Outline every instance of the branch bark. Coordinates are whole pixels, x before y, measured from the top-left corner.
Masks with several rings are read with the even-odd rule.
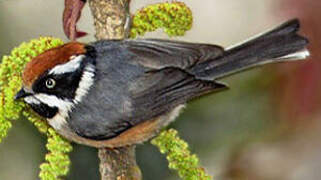
[[[130,19],[129,6],[130,0],[90,0],[89,3],[92,13],[94,17],[94,23],[96,31],[95,37],[98,39],[122,39],[128,37],[130,26]]]
[[[135,146],[129,146],[131,147],[126,147],[115,149],[99,149],[100,167],[100,171],[102,179],[103,180],[138,180],[142,179],[140,170],[137,164],[136,165],[135,150]]]
[[[89,3],[94,19],[94,23],[96,32],[95,36],[98,40],[105,39],[123,39],[128,37],[130,28],[130,19],[129,6],[130,0],[90,0]],[[129,147],[124,147],[115,149],[103,148],[99,149],[98,153],[100,161],[100,171],[102,180],[141,180],[142,178],[141,172],[136,162],[135,151],[135,146],[131,146]]]

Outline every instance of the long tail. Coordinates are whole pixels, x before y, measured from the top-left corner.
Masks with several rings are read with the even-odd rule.
[[[237,72],[268,63],[281,62],[292,60],[306,59],[309,55],[309,52],[306,48],[308,41],[306,38],[297,34],[300,28],[300,22],[296,19],[287,22],[268,32],[257,36],[245,42],[227,49],[222,55],[213,60],[209,60],[195,66],[193,69],[194,74],[198,77],[210,80],[218,79],[232,74]]]

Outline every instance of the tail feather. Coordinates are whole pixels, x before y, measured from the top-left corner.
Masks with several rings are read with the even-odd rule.
[[[287,22],[272,30],[266,33],[261,34],[247,41],[227,49],[225,51],[222,55],[214,59],[206,61],[195,66],[193,69],[194,74],[198,77],[204,79],[212,80],[221,78],[237,72],[268,63],[281,62],[292,60],[304,59],[310,55],[306,48],[308,41],[306,38],[297,34],[300,28],[300,22],[296,19]]]

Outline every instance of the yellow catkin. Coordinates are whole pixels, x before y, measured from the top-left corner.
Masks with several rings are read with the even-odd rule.
[[[188,145],[184,140],[180,139],[176,130],[170,129],[171,130],[164,131],[158,136],[152,140],[152,144],[158,147],[161,153],[166,155],[166,157],[169,163],[169,168],[177,171],[180,177],[185,180],[211,180],[211,176],[207,174],[203,168],[199,166],[199,160],[196,155],[191,154],[189,150]]]
[[[161,3],[148,6],[140,10],[133,16],[132,21],[131,38],[135,38],[138,35],[143,35],[147,32],[154,31],[159,28],[163,28],[165,33],[166,33],[170,36],[180,36],[184,35],[186,31],[190,30],[192,26],[193,20],[192,12],[184,3],[180,2],[174,2],[170,3]]]
[[[53,129],[49,127],[45,120],[30,110],[30,108],[20,101],[14,101],[14,96],[21,87],[21,73],[26,63],[30,61],[34,57],[38,55],[46,50],[64,44],[61,40],[49,37],[42,37],[32,40],[27,43],[23,43],[16,48],[14,48],[9,56],[4,56],[0,65],[0,142],[6,137],[9,130],[12,126],[12,120],[16,120],[20,118],[21,115],[25,117],[36,126],[38,130],[48,136],[48,141],[46,146],[49,151],[45,158],[47,161],[40,166],[41,171],[39,175],[42,180],[56,180],[67,174],[70,162],[68,154],[72,149],[72,147],[69,142],[60,137]]]

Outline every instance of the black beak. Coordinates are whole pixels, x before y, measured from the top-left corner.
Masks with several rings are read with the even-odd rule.
[[[17,100],[28,96],[32,94],[25,92],[26,91],[22,88],[15,96],[14,99]]]

